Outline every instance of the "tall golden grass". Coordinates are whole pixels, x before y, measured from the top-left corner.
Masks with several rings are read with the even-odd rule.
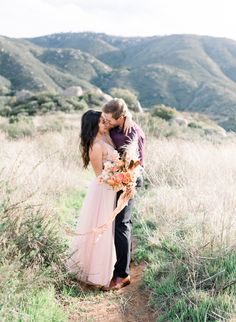
[[[143,223],[148,220],[156,224],[156,230],[149,234],[149,245],[158,245],[163,240],[169,240],[180,247],[182,252],[192,259],[191,265],[195,265],[208,255],[202,253],[201,249],[210,249],[227,253],[236,247],[236,218],[235,214],[236,204],[236,140],[232,135],[230,139],[209,139],[192,137],[178,138],[159,138],[149,135],[146,140],[146,152],[145,183],[146,188],[137,196],[136,206],[139,210],[138,220]],[[37,210],[46,221],[60,216],[57,206],[62,195],[67,192],[80,189],[86,190],[88,182],[93,174],[91,170],[83,171],[79,147],[79,137],[80,115],[64,116],[60,113],[59,116],[50,116],[36,117],[33,122],[36,129],[33,136],[19,138],[15,140],[8,137],[5,130],[0,133],[0,212],[10,215],[12,224],[9,228],[10,233],[0,237],[1,244],[5,245],[7,237],[10,241],[10,235],[15,233],[25,219],[26,213],[30,220],[29,206],[34,211],[33,221],[37,216]],[[50,247],[56,247],[57,240],[50,237]],[[2,265],[10,265],[11,258],[4,258]],[[56,119],[61,126],[57,127],[51,126]],[[193,278],[196,271],[192,269],[189,278]],[[144,130],[148,133],[148,124],[144,123]],[[5,251],[5,257],[13,253]],[[6,124],[5,120],[1,120],[1,124]],[[51,260],[50,256],[42,260]],[[200,281],[196,279],[196,287]],[[55,254],[53,260],[58,260]],[[30,229],[35,229],[33,224]],[[158,132],[157,128],[154,133]]]
[[[189,234],[189,243],[193,245],[203,245],[211,240],[225,247],[235,246],[236,240],[236,218],[235,214],[236,206],[236,148],[235,141],[216,143],[202,140],[193,142],[174,139],[168,140],[164,139],[160,140],[150,138],[147,142],[146,163],[146,171],[149,184],[149,189],[144,198],[140,198],[140,204],[144,216],[149,216],[157,221],[159,234],[163,235],[170,234],[177,229],[190,229]]]

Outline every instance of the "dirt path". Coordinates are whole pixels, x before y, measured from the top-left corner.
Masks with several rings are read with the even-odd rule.
[[[155,314],[148,304],[148,292],[140,288],[140,283],[141,285],[143,271],[145,267],[143,264],[136,266],[133,264],[131,267],[131,284],[118,291],[108,292],[101,292],[88,290],[84,289],[85,295],[84,299],[75,299],[73,305],[75,309],[70,317],[70,321],[79,321],[83,322],[87,321],[92,322],[143,322],[155,322]]]

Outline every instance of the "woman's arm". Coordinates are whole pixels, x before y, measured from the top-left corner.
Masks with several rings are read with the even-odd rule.
[[[102,148],[100,144],[99,143],[95,143],[90,150],[89,154],[90,160],[91,163],[93,168],[96,175],[97,176],[99,176],[102,172],[103,167],[102,160]]]
[[[134,123],[132,119],[132,114],[128,111],[126,115],[126,117],[124,125],[124,133],[127,135],[131,132],[133,127],[134,127]]]

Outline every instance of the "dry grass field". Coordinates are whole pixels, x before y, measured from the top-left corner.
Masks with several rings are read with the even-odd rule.
[[[139,119],[147,135],[145,176],[144,187],[136,197],[133,233],[137,243],[133,256],[134,263],[144,263],[146,267],[140,292],[148,291],[150,309],[155,310],[157,321],[233,321],[235,309],[236,279],[236,137],[220,138],[188,135],[158,136],[158,129],[152,133],[148,129],[149,123]],[[67,273],[63,264],[66,258],[67,244],[63,229],[67,225],[74,226],[89,181],[93,175],[92,171],[82,169],[79,147],[80,114],[60,114],[37,116],[20,124],[9,125],[6,119],[0,118],[0,241],[1,245],[0,276],[0,311],[1,321],[73,321],[75,306],[82,312],[84,300],[99,303],[105,301],[123,301],[116,296],[100,294],[88,291],[87,295]],[[80,321],[96,321],[96,318],[88,320],[85,313]]]

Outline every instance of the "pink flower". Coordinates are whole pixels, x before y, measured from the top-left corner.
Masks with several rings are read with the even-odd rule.
[[[132,177],[130,173],[131,172],[126,172],[122,181],[123,181],[123,183],[127,184],[132,181]]]

